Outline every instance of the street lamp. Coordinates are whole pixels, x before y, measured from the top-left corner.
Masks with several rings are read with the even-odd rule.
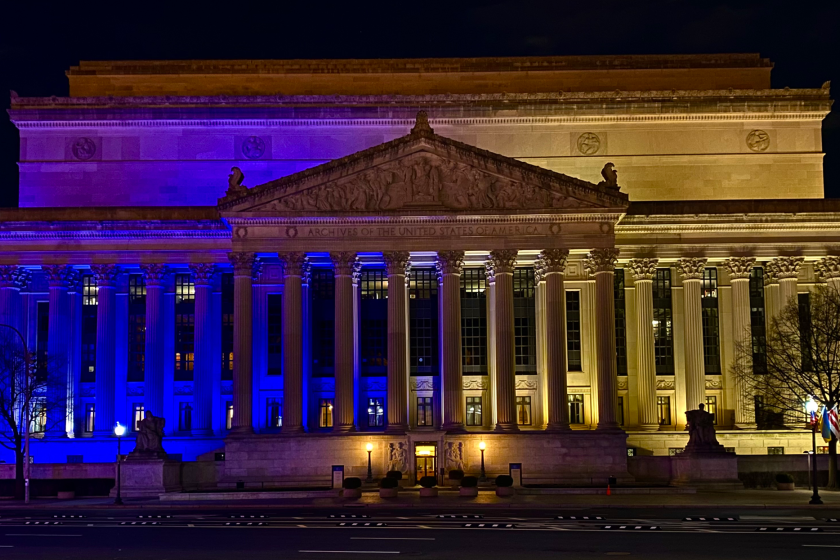
[[[22,334],[16,327],[6,324],[0,324],[0,327],[5,327],[13,330],[20,340],[23,348],[25,373],[24,378],[26,385],[24,392],[24,400],[27,405],[23,407],[25,432],[24,433],[24,462],[25,496],[25,504],[30,504],[30,455],[29,451],[30,443],[30,407],[29,384],[31,357],[24,338]]]
[[[366,443],[366,449],[368,456],[368,463],[367,476],[366,483],[372,483],[373,481],[371,463],[371,455],[373,447],[372,443]]]
[[[481,452],[481,465],[480,482],[486,482],[485,463],[485,453],[486,445],[484,441],[480,441],[479,444],[479,448]]]
[[[818,406],[812,397],[810,397],[806,404],[806,410],[809,414],[812,431],[812,460],[811,464],[812,470],[812,478],[813,494],[808,504],[815,505],[819,505],[823,504],[818,492],[817,467],[816,446],[817,414]]]
[[[125,427],[118,422],[117,423],[114,430],[118,442],[117,465],[117,474],[116,479],[117,495],[113,505],[123,505],[123,502],[121,498],[121,467],[120,462],[121,448],[121,438],[125,432]]]

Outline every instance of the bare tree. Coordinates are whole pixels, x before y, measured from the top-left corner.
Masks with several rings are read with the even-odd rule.
[[[22,499],[25,491],[24,462],[25,425],[28,411],[30,436],[37,438],[46,437],[52,432],[64,434],[68,409],[67,381],[56,366],[58,359],[27,350],[15,332],[8,328],[0,329],[0,445],[15,452],[16,473],[15,498]]]
[[[736,348],[737,358],[732,367],[734,375],[740,385],[742,395],[755,395],[755,401],[746,400],[742,405],[753,409],[759,427],[774,428],[806,422],[804,405],[810,397],[830,410],[840,402],[840,289],[835,285],[820,285],[810,293],[810,306],[801,308],[795,297],[783,307],[778,315],[769,319],[766,335],[766,352],[763,356],[753,352],[757,341],[750,337]],[[836,438],[832,436],[829,446],[829,487],[837,488]]]

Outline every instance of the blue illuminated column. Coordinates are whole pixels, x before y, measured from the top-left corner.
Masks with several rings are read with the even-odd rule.
[[[50,265],[41,267],[46,274],[49,286],[48,355],[50,359],[49,367],[55,377],[50,384],[51,402],[63,402],[65,406],[56,406],[53,413],[64,418],[64,422],[55,423],[54,435],[61,433],[62,437],[68,435],[67,424],[67,400],[72,394],[73,374],[69,358],[70,326],[70,303],[68,293],[68,289],[75,277],[75,271],[65,265]],[[71,427],[69,435],[73,435]],[[53,426],[53,419],[49,424]]]
[[[96,369],[95,391],[96,389],[94,436],[109,436],[113,434],[115,404],[116,330],[116,283],[119,270],[115,264],[91,264],[91,269],[96,278],[98,303],[97,308]]]
[[[165,277],[168,271],[165,265],[156,263],[141,266],[145,276],[146,290],[146,316],[145,349],[144,400],[145,411],[161,417],[165,415],[164,406],[165,333],[164,310],[164,285]]]
[[[254,253],[236,252],[228,255],[234,269],[234,317],[233,400],[234,414],[231,435],[247,435],[253,433],[252,402],[252,337],[253,299],[252,286],[255,258]]]
[[[192,430],[193,435],[212,435],[212,417],[213,363],[216,356],[213,351],[213,344],[212,335],[213,331],[212,296],[212,280],[216,267],[212,264],[191,264],[195,287],[194,376]]]

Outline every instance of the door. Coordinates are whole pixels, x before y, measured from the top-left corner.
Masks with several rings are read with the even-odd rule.
[[[436,445],[432,443],[419,443],[415,445],[415,483],[425,476],[429,476],[436,477]]]

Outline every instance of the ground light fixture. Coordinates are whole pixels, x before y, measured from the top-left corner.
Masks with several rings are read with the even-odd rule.
[[[482,440],[479,444],[479,449],[481,452],[481,465],[480,482],[486,482],[485,461],[485,455],[486,443]]]
[[[121,462],[120,458],[121,452],[121,438],[125,433],[126,427],[117,422],[114,428],[114,432],[117,438],[118,446],[118,452],[116,458],[117,473],[116,480],[117,494],[114,503],[116,505],[123,505],[123,502],[121,498]]]
[[[809,399],[804,406],[809,415],[812,432],[812,456],[813,460],[811,461],[813,494],[809,502],[812,505],[819,505],[823,504],[818,491],[817,468],[816,442],[817,422],[817,414],[818,406],[813,397],[809,397]]]
[[[372,443],[366,443],[366,449],[368,457],[368,466],[366,482],[371,483],[373,482],[371,463],[371,455],[373,448]]]

